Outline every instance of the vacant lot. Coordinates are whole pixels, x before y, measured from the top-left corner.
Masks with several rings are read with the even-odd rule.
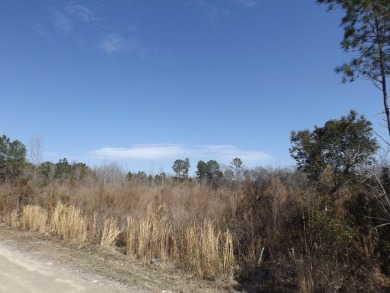
[[[103,251],[92,248],[77,249],[54,239],[50,239],[46,236],[26,231],[10,229],[2,225],[0,229],[0,292],[121,292],[220,292],[226,291],[220,286],[216,287],[206,281],[202,281],[189,275],[184,275],[162,263],[156,264],[146,264],[134,261],[115,251]],[[165,266],[164,271],[161,267]]]

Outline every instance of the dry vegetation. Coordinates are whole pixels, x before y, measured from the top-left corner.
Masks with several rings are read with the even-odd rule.
[[[118,248],[129,256],[148,262],[153,261],[174,264],[178,267],[209,279],[223,279],[237,288],[250,292],[277,292],[289,290],[298,292],[380,292],[389,288],[387,275],[389,268],[389,250],[383,245],[389,245],[388,230],[373,229],[374,220],[367,226],[367,220],[377,212],[371,190],[361,187],[344,189],[332,197],[320,194],[319,190],[309,184],[301,173],[290,170],[272,170],[258,169],[241,182],[220,182],[217,187],[192,181],[178,182],[169,178],[163,183],[147,182],[135,178],[129,181],[105,185],[91,177],[77,182],[54,182],[44,184],[30,181],[12,186],[4,183],[0,188],[0,219],[10,226],[50,234],[78,247],[95,246],[104,249]]]

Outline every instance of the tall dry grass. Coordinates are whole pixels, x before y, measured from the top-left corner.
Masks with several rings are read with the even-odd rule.
[[[230,275],[233,271],[235,263],[235,260],[233,252],[233,239],[228,229],[224,233],[214,225],[212,221],[206,220],[201,223],[193,223],[185,229],[185,245],[184,249],[185,253],[183,261],[189,269],[197,271],[199,275],[207,277],[214,277],[219,274]]]
[[[12,212],[18,209],[19,203],[19,190],[10,184],[6,183],[0,185],[0,220],[9,224],[11,223],[11,216]]]
[[[163,215],[161,206],[153,202],[147,205],[144,216],[137,219],[128,216],[127,223],[127,255],[135,255],[140,258],[146,259],[150,259],[153,257],[157,257],[163,260],[167,260],[169,255],[169,241],[172,235],[172,225],[167,221],[167,216]]]
[[[129,216],[127,222],[127,254],[132,255],[149,260],[154,257],[163,260],[171,260],[183,265],[190,270],[196,271],[199,275],[207,277],[215,277],[218,275],[230,276],[233,271],[235,261],[233,251],[233,239],[231,234],[227,229],[224,233],[216,227],[211,220],[205,220],[199,223],[193,222],[188,225],[181,227],[174,223],[169,222],[166,215],[161,214],[161,207],[156,206],[156,204],[149,204],[144,217],[137,220]]]
[[[20,226],[24,229],[26,229],[32,231],[41,232],[45,232],[47,228],[48,213],[46,210],[39,206],[31,205],[27,205],[23,207],[22,214],[20,220]]]
[[[104,225],[100,246],[102,248],[109,248],[113,246],[118,236],[121,232],[121,231],[118,227],[117,222],[113,217],[109,217],[111,218],[105,220]]]
[[[3,217],[3,222],[8,226],[14,228],[19,228],[20,226],[19,216],[19,212],[18,209],[14,209],[11,213],[6,213]]]
[[[62,239],[73,244],[77,244],[79,246],[85,245],[87,239],[88,223],[88,218],[82,215],[80,208],[73,206],[68,206],[61,203],[58,203],[53,212],[51,216],[50,223],[50,231],[58,236]]]
[[[81,184],[52,184],[25,189],[21,202],[18,193],[22,189],[0,185],[0,206],[1,220],[12,226],[41,231],[46,231],[78,246],[89,245],[104,248],[110,248],[120,245],[126,248],[127,255],[136,257],[148,262],[153,258],[159,258],[162,263],[169,262],[208,278],[223,276],[230,278],[235,274],[240,276],[240,282],[253,282],[255,288],[249,287],[248,292],[264,291],[273,292],[282,291],[287,288],[295,288],[304,292],[312,292],[320,288],[336,288],[331,284],[346,284],[348,279],[348,266],[354,262],[361,267],[373,259],[365,256],[365,262],[361,262],[357,253],[352,256],[352,251],[359,251],[361,244],[354,241],[355,230],[350,230],[350,222],[341,215],[334,217],[322,210],[322,203],[318,205],[311,203],[318,195],[314,189],[306,186],[298,173],[261,170],[251,179],[236,185],[224,185],[214,188],[195,182],[176,182],[167,180],[162,184],[150,184],[137,180],[115,185],[103,186],[92,180]],[[311,248],[317,243],[319,256],[314,258],[312,249],[307,249],[303,236],[310,238]],[[299,258],[293,259],[287,255],[293,246]],[[316,214],[325,216],[326,220],[312,218]],[[37,216],[47,213],[46,221]],[[315,266],[307,260],[316,260]],[[348,243],[347,251],[341,247]],[[310,198],[310,202],[305,200],[306,196]]]
[[[195,271],[200,275],[210,277],[232,274],[235,263],[233,243],[233,237],[227,228],[228,218],[235,209],[240,193],[224,187],[213,189],[195,182],[169,183],[162,185],[148,185],[139,181],[135,181],[120,185],[103,186],[89,182],[83,185],[61,184],[52,183],[38,188],[28,199],[34,205],[24,205],[19,209],[13,204],[14,209],[6,212],[7,224],[31,230],[50,233],[69,243],[80,246],[95,245],[104,248],[114,248],[119,238],[126,247],[127,253],[149,262],[152,258],[158,258],[163,262],[172,262],[183,268]]]

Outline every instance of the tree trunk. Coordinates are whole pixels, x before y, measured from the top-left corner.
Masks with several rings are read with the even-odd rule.
[[[390,111],[388,105],[388,99],[386,85],[386,79],[384,75],[382,75],[382,87],[383,97],[385,112],[386,117],[387,121],[387,126],[389,135],[390,137]]]
[[[379,52],[380,64],[381,84],[382,92],[383,96],[384,110],[386,116],[387,126],[388,132],[390,137],[390,112],[388,104],[388,99],[387,90],[386,77],[384,59],[384,55],[383,48],[382,44],[379,44]]]
[[[375,19],[376,41],[378,45],[379,55],[379,63],[381,79],[381,86],[383,97],[384,108],[384,112],[386,117],[387,127],[389,135],[390,137],[390,112],[388,104],[387,86],[386,81],[385,60],[384,52],[383,49],[383,45],[382,34],[379,27],[377,17],[375,17]],[[376,8],[378,7],[374,5],[374,12],[376,12]]]

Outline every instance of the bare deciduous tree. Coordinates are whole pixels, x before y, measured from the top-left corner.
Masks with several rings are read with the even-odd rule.
[[[31,137],[30,141],[29,152],[29,157],[31,162],[34,166],[34,181],[36,180],[36,176],[38,168],[42,161],[42,136],[38,135],[39,134],[35,134]]]

